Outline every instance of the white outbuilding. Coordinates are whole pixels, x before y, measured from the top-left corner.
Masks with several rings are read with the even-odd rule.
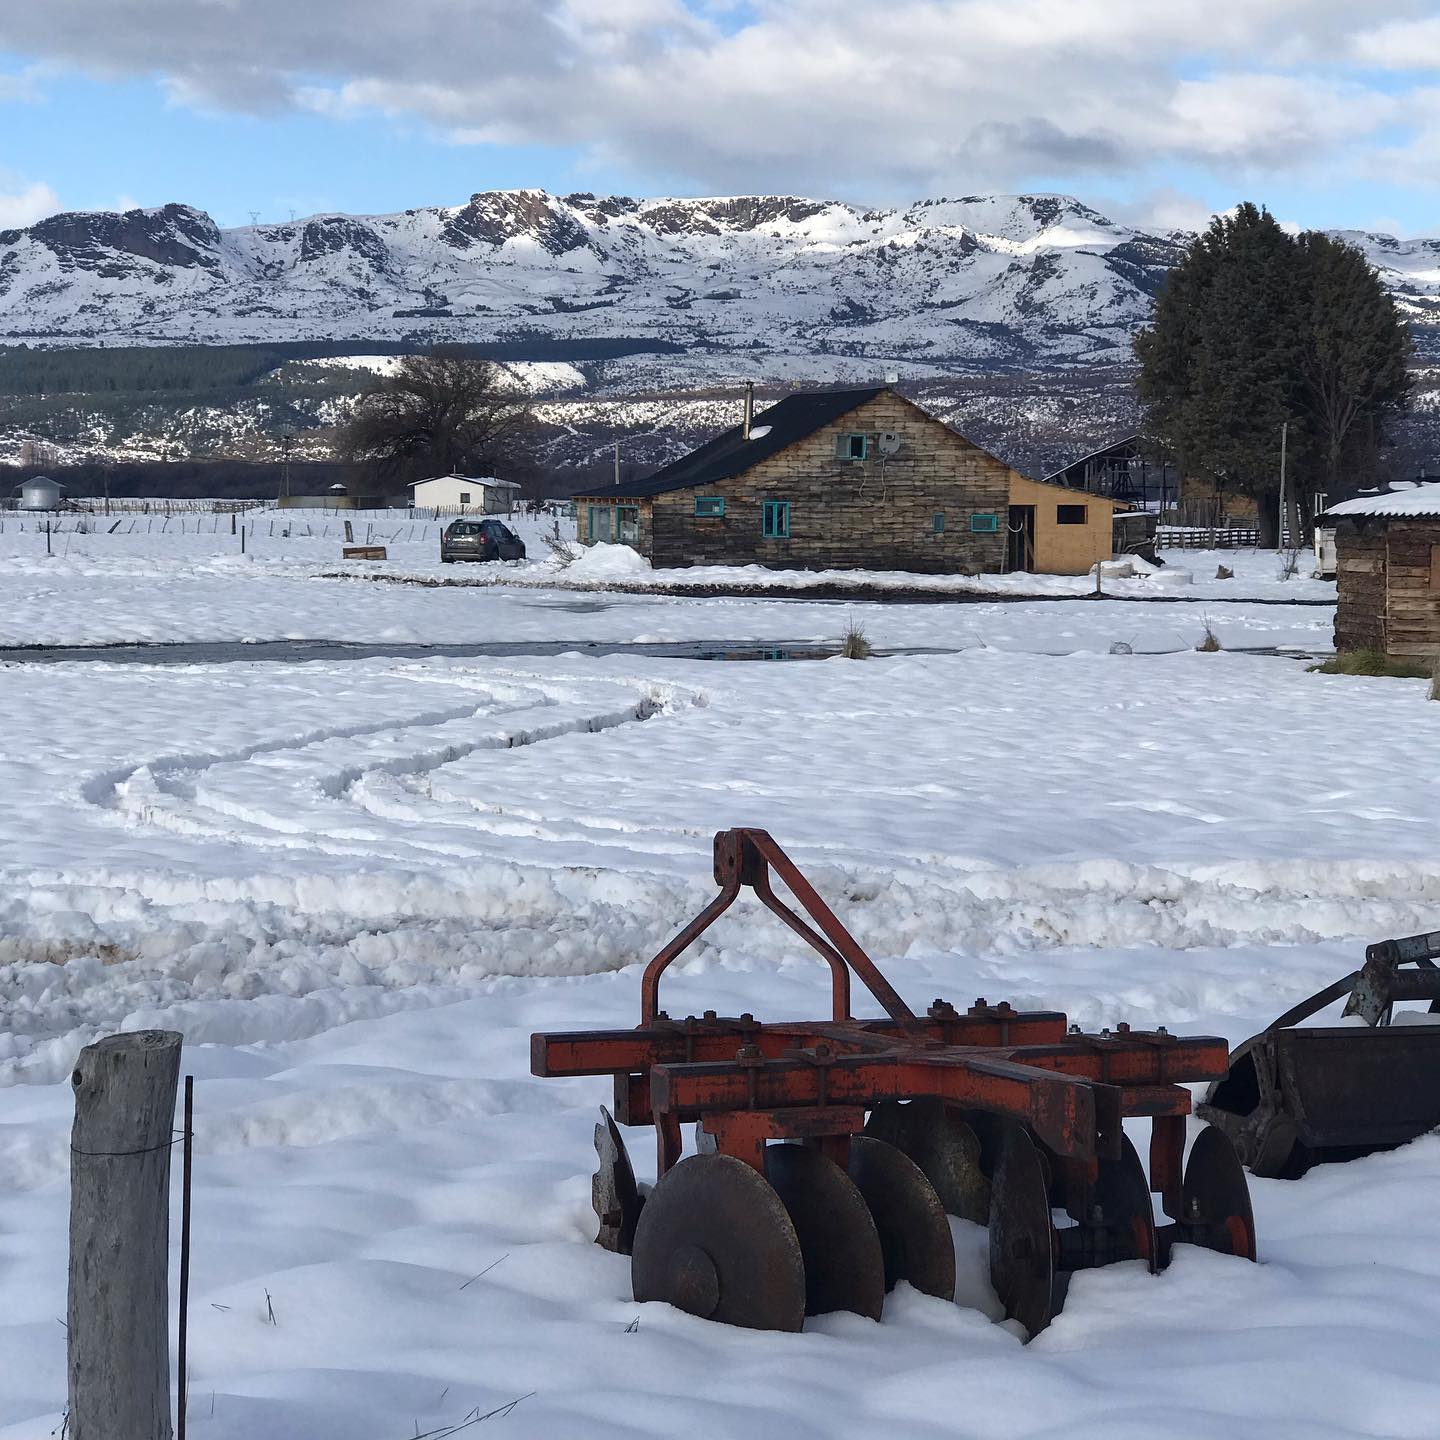
[[[17,497],[16,508],[23,511],[47,512],[60,510],[64,504],[62,493],[66,486],[41,474],[25,480],[15,487]]]
[[[472,511],[495,514],[508,514],[521,488],[516,482],[490,477],[477,477],[453,474],[410,483],[414,507],[463,513]]]

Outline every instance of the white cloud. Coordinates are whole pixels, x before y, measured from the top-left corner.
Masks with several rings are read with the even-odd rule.
[[[22,228],[59,211],[61,207],[59,196],[51,186],[35,181],[16,190],[0,187],[0,229]],[[0,186],[4,186],[4,177],[0,175]]]
[[[1323,158],[1336,145],[1370,136],[1403,117],[1404,105],[1398,98],[1357,85],[1261,73],[1220,73],[1203,80],[1185,80],[1176,86],[1162,120],[1170,127],[1169,144],[1198,156],[1215,156],[1261,166],[1280,166],[1301,157]]]
[[[1144,193],[1133,199],[1125,199],[1096,194],[1091,201],[1106,215],[1118,221],[1156,233],[1175,231],[1197,232],[1207,227],[1215,213],[1214,207],[1199,197],[1171,187],[1161,187]]]
[[[1413,21],[1393,21],[1359,34],[1354,38],[1353,55],[1362,64],[1397,70],[1440,70],[1440,15]]]
[[[0,7],[0,49],[100,72],[155,74],[178,106],[259,112],[298,107],[340,118],[369,111],[420,120],[456,143],[565,145],[632,173],[669,175],[706,190],[781,189],[877,198],[1008,186],[1030,175],[1136,177],[1182,164],[1255,178],[1323,164],[1333,174],[1362,171],[1382,143],[1395,152],[1425,139],[1403,84],[1390,94],[1335,60],[1419,53],[1435,29],[1432,0],[810,0],[715,0],[695,7],[669,0],[307,0],[52,0]]]

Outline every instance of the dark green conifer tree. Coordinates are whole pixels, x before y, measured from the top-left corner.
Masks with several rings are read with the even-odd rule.
[[[1334,487],[1343,478],[1369,479],[1384,422],[1402,406],[1408,393],[1408,337],[1392,301],[1360,252],[1319,233],[1290,237],[1267,212],[1247,202],[1228,215],[1216,217],[1169,276],[1151,325],[1136,337],[1140,398],[1146,407],[1148,436],[1177,461],[1183,475],[1207,478],[1222,491],[1255,497],[1263,546],[1276,543],[1282,426],[1288,426],[1287,483],[1293,496]]]

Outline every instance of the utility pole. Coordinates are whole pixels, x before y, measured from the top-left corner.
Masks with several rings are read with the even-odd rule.
[[[280,437],[282,452],[282,480],[281,495],[287,499],[290,495],[290,457],[291,449],[295,436],[290,427],[286,426],[282,431]]]
[[[1284,421],[1282,425],[1280,460],[1277,539],[1276,551],[1283,551],[1286,547],[1286,461],[1287,455],[1288,421]]]
[[[618,439],[614,442],[614,484],[618,491],[621,484],[621,476],[620,443]]]

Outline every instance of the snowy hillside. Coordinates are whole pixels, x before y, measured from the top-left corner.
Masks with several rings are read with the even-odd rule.
[[[895,364],[914,376],[932,365],[996,368],[1105,362],[1128,358],[1128,338],[1148,314],[1153,293],[1189,237],[1126,229],[1069,197],[980,196],[881,210],[785,197],[643,200],[522,190],[476,194],[465,206],[415,209],[379,217],[324,215],[292,223],[221,230],[206,213],[187,207],[56,215],[27,229],[0,232],[0,339],[32,343],[208,343],[313,339],[586,341],[631,339],[672,354],[648,357],[648,379],[720,384],[742,374],[801,379],[800,371]],[[1355,234],[1415,322],[1440,328],[1440,242]]]

